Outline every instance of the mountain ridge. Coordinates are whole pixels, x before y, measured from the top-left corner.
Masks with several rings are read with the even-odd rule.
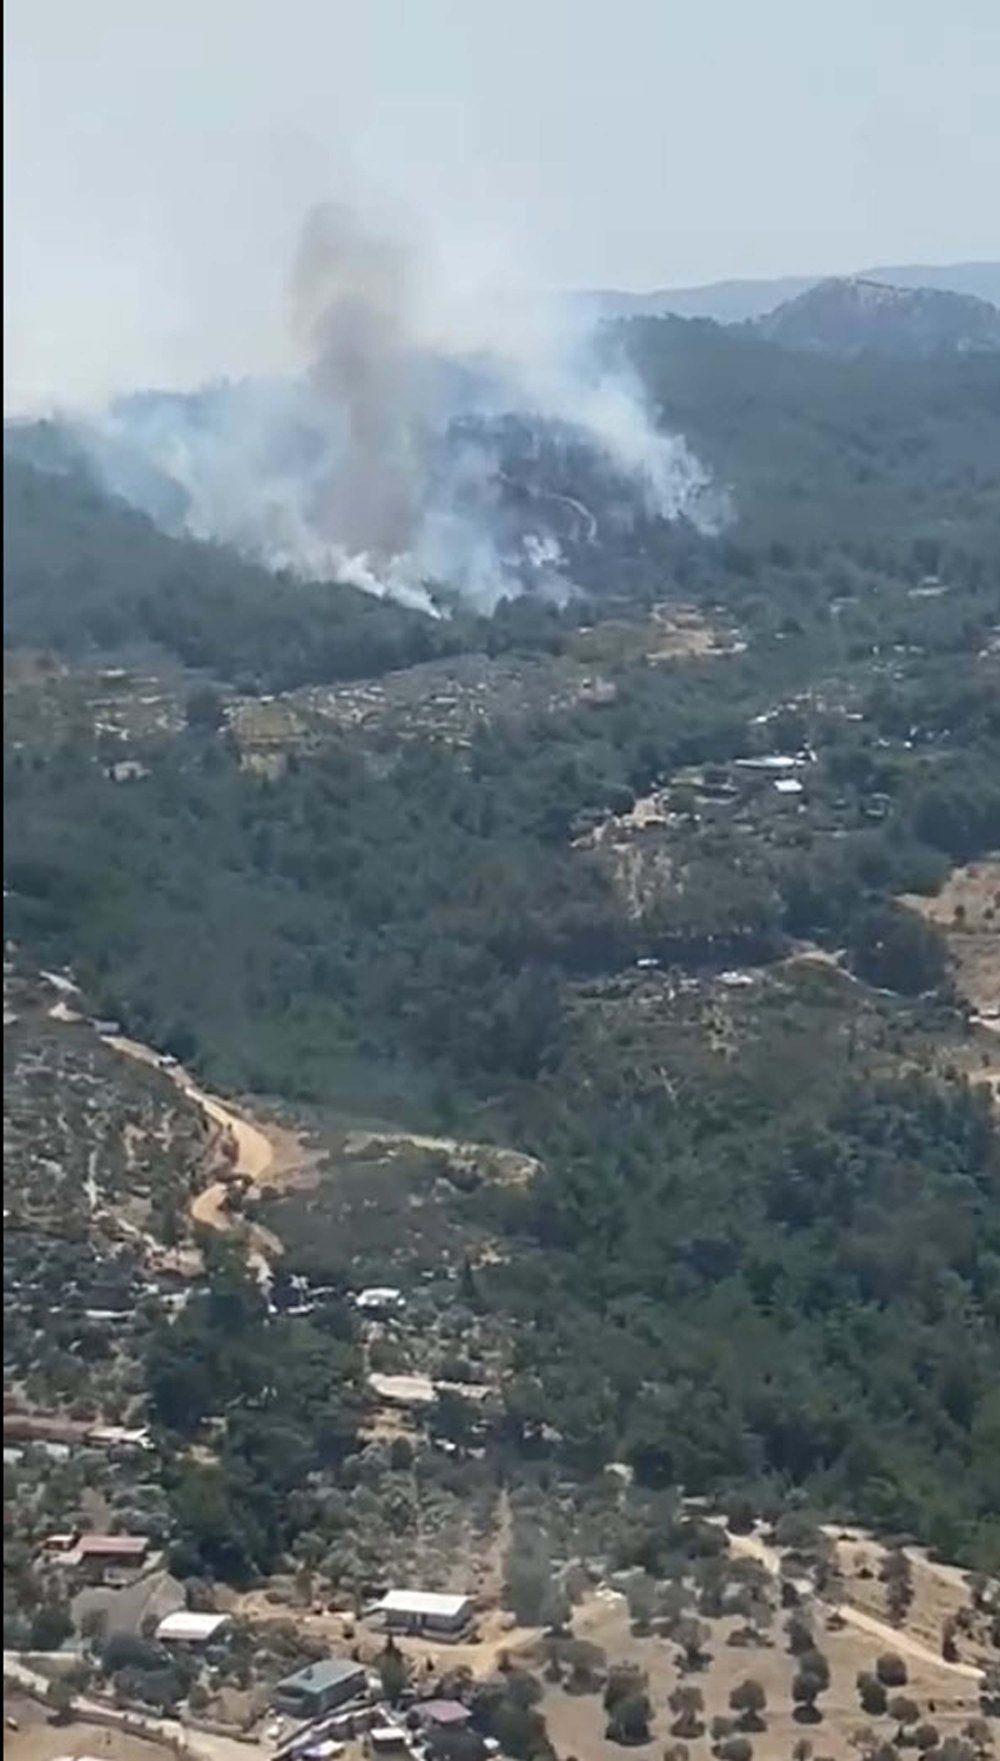
[[[745,326],[751,333],[786,348],[844,356],[873,352],[901,357],[927,356],[942,353],[975,353],[1000,351],[1000,311],[989,302],[969,295],[929,288],[910,289],[860,277],[832,278],[812,287]]]
[[[733,278],[708,283],[638,292],[612,289],[584,290],[573,296],[582,308],[604,318],[668,315],[712,319],[720,323],[740,323],[761,316],[832,277],[828,275],[797,275],[773,278]],[[912,288],[926,288],[971,295],[1000,307],[1000,260],[943,265],[904,265],[871,267],[849,272],[853,278]]]

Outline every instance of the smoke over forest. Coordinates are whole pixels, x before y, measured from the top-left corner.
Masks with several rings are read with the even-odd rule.
[[[225,382],[191,394],[145,391],[119,400],[99,417],[76,422],[75,434],[105,484],[170,528],[234,545],[274,567],[323,578],[338,578],[428,608],[442,589],[488,610],[503,597],[529,590],[563,598],[572,586],[564,546],[595,540],[600,516],[578,490],[571,462],[584,457],[616,519],[687,517],[704,528],[719,522],[720,499],[682,438],[657,431],[635,379],[566,311],[508,311],[500,336],[488,315],[450,330],[428,297],[414,253],[346,205],[327,204],[307,215],[291,276],[289,306],[298,370],[286,377]],[[541,466],[562,461],[554,477]]]

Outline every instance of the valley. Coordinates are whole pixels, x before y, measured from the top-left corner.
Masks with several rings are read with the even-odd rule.
[[[625,1746],[678,1761],[883,1761],[903,1747],[947,1761],[987,1759],[997,1739],[1000,1588],[997,1086],[1000,604],[991,485],[990,357],[855,358],[665,320],[628,330],[628,346],[669,418],[682,424],[741,512],[725,532],[627,510],[590,458],[509,435],[524,506],[561,506],[573,591],[428,616],[337,583],[277,580],[236,553],[168,535],[73,474],[44,473],[13,448],[6,655],[5,1663],[15,1759],[98,1754],[148,1761],[148,1735],[209,1761],[244,1752],[361,1756],[384,1740],[443,1761],[608,1761]],[[348,1717],[283,1713],[281,1684],[296,1671],[352,1664],[367,1672]],[[460,1632],[388,1635],[383,1596],[470,1600]],[[209,1623],[211,1637],[177,1643],[160,1624],[176,1612]],[[428,1739],[416,1727],[439,1700],[458,1729]],[[97,1709],[145,1721],[146,1731],[89,1724]]]

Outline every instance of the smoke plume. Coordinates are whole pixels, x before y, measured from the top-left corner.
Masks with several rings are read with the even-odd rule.
[[[656,431],[635,380],[602,360],[575,313],[536,301],[470,299],[462,312],[428,291],[426,263],[346,206],[330,204],[307,216],[291,278],[291,326],[300,369],[286,378],[218,385],[190,395],[146,393],[123,399],[77,432],[109,486],[169,526],[234,545],[277,568],[342,580],[431,609],[442,587],[485,609],[526,589],[562,598],[571,590],[564,551],[597,538],[604,515],[536,467],[542,451],[584,454],[607,481],[607,505],[630,503],[647,518],[687,518],[708,529],[720,520],[721,501],[682,438]],[[515,432],[523,470],[515,482],[509,458]]]
[[[381,565],[411,549],[418,525],[422,451],[414,382],[416,357],[406,330],[409,291],[408,264],[404,252],[392,242],[369,235],[349,207],[331,205],[312,211],[305,224],[293,278],[293,322],[296,336],[305,350],[310,380],[329,408],[330,420],[345,423],[344,446],[320,492],[316,519],[322,534],[352,554],[365,554]]]

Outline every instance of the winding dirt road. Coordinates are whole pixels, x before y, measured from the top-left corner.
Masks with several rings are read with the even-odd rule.
[[[286,1163],[295,1159],[288,1155],[284,1140],[290,1145],[298,1143],[291,1133],[269,1133],[199,1086],[180,1065],[165,1066],[160,1056],[152,1048],[121,1035],[104,1035],[104,1043],[123,1055],[155,1068],[168,1076],[178,1090],[230,1139],[235,1150],[229,1177],[211,1182],[193,1196],[188,1210],[192,1222],[228,1233],[234,1226],[226,1204],[231,1179],[235,1177],[263,1185],[276,1168],[278,1160],[277,1144],[280,1135]],[[277,1238],[257,1224],[246,1224],[247,1260],[262,1286],[271,1282],[271,1261],[284,1251]]]
[[[180,1065],[164,1066],[161,1056],[147,1046],[121,1035],[104,1035],[104,1043],[120,1053],[162,1071],[186,1097],[195,1103],[205,1115],[233,1137],[237,1153],[233,1172],[254,1181],[264,1179],[274,1160],[274,1150],[270,1139],[263,1130],[234,1112],[217,1097],[201,1089]]]

